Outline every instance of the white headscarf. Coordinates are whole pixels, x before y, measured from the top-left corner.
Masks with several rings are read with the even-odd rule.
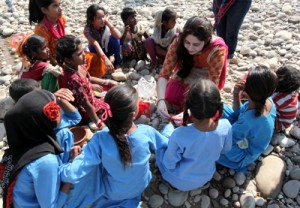
[[[165,48],[169,46],[171,43],[174,37],[175,33],[175,28],[171,29],[169,29],[163,38],[161,38],[162,26],[162,17],[163,11],[158,11],[155,16],[154,31],[152,37],[152,38],[156,44],[158,44],[163,47]]]

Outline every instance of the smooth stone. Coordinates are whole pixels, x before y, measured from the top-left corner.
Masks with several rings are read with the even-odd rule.
[[[270,144],[262,154],[265,156],[269,155],[273,150],[274,148],[275,147]]]
[[[214,199],[216,199],[219,195],[219,194],[218,190],[214,188],[210,188],[209,191],[209,196]]]
[[[286,182],[283,187],[283,192],[287,197],[292,198],[296,198],[300,189],[300,181],[296,180],[291,180],[287,182]]]
[[[14,29],[10,28],[6,28],[2,31],[2,35],[6,37],[11,35],[16,31]]]
[[[274,133],[271,140],[271,144],[273,145],[277,145],[279,142],[279,141],[283,139],[283,137],[284,137],[286,136],[282,133]]]
[[[201,202],[200,207],[203,208],[210,208],[211,206],[211,202],[210,198],[206,195],[202,195],[201,200]]]
[[[168,200],[171,205],[175,207],[178,207],[183,205],[184,203],[188,198],[188,192],[185,192],[177,190],[170,190],[168,193]]]
[[[265,199],[261,197],[257,197],[256,199],[255,197],[255,205],[257,206],[261,206],[259,207],[265,206],[263,205],[267,202],[266,201]]]
[[[231,177],[227,177],[222,180],[222,184],[224,188],[232,188],[236,186],[236,182]]]
[[[125,81],[126,79],[126,75],[122,72],[115,72],[111,74],[113,80],[118,81]]]
[[[13,70],[11,65],[5,65],[7,66],[3,67],[1,71],[3,72],[1,73],[5,75],[9,75],[13,74]]]
[[[288,22],[294,24],[299,24],[300,22],[300,16],[291,16],[290,18],[289,16]]]
[[[252,194],[246,193],[247,194],[242,194],[240,198],[240,200],[241,208],[255,208],[255,200]]]
[[[233,202],[238,201],[239,197],[239,195],[237,194],[233,194],[232,197],[232,201],[235,201]]]
[[[296,198],[297,204],[300,205],[300,197],[299,194]]]
[[[169,190],[168,186],[164,185],[166,184],[161,183],[160,185],[159,183],[159,189],[160,193],[164,194],[165,196],[167,194]]]
[[[7,111],[11,109],[15,104],[15,103],[11,97],[7,97],[1,100],[0,101],[0,119],[4,119],[4,117]]]
[[[239,186],[244,184],[246,180],[246,178],[245,174],[241,172],[237,172],[234,176],[234,179],[237,185],[239,185]]]
[[[276,38],[280,38],[286,41],[291,39],[292,37],[292,33],[291,33],[287,31],[283,30],[284,31],[278,31],[275,35]]]
[[[128,75],[128,77],[129,79],[138,81],[141,77],[138,73],[134,72],[130,72]]]
[[[196,195],[198,196],[195,196],[193,201],[196,203],[200,202],[201,198],[201,195]]]
[[[231,193],[231,189],[227,189],[224,193],[224,197],[226,198],[230,197]]]
[[[195,197],[193,196],[200,195],[202,193],[202,189],[200,188],[198,189],[197,189],[190,191],[190,196]]]
[[[290,178],[296,180],[300,180],[300,168],[299,167],[295,167],[295,169],[294,167],[290,173]]]
[[[134,58],[133,61],[132,59],[129,65],[129,68],[134,68],[136,66],[137,62]]]
[[[6,136],[6,130],[4,124],[5,123],[0,123],[0,142],[2,142],[4,137]]]
[[[162,206],[164,202],[164,199],[159,195],[152,195],[149,200],[149,202],[148,202],[151,208],[158,208]]]
[[[257,173],[255,177],[256,184],[257,188],[261,193],[262,196],[266,198],[276,198],[279,193],[280,193],[286,168],[286,166],[283,160],[276,156],[272,155],[265,157],[262,161],[261,165],[257,168]]]
[[[293,162],[298,163],[300,163],[300,156],[296,156],[291,158]]]
[[[187,200],[184,204],[186,208],[190,208],[192,206]]]
[[[136,63],[135,70],[139,71],[143,69],[144,69],[146,64],[144,60],[140,60]]]
[[[4,75],[6,76],[1,76],[0,79],[0,85],[3,84],[7,83],[6,82],[11,80],[12,78],[12,76],[10,75]]]
[[[220,204],[225,207],[227,207],[229,203],[229,201],[228,200],[223,198],[223,199],[220,200]]]
[[[139,73],[141,76],[145,76],[150,74],[150,71],[146,69],[144,69],[139,72]]]
[[[296,144],[295,141],[294,141],[291,139],[287,137],[284,137],[280,142],[279,140],[279,144],[281,147],[288,148]]]
[[[232,187],[232,192],[235,193],[237,193],[239,191],[239,187],[237,186],[233,188]]]
[[[300,140],[300,127],[299,129],[298,125],[294,124],[291,130],[290,131],[290,135],[292,135],[295,139]]]
[[[280,208],[280,206],[276,204],[271,204],[266,207],[268,208]]]

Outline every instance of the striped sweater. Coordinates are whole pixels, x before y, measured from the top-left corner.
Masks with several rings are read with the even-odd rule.
[[[292,124],[296,117],[298,112],[298,92],[294,91],[294,92],[288,94],[288,93],[275,92],[272,96],[273,102],[275,103],[277,112],[276,114],[275,127],[276,130],[279,131],[283,130],[287,128]]]

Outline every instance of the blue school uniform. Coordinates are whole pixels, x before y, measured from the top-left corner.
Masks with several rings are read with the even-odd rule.
[[[85,207],[92,204],[95,200],[100,197],[103,193],[101,186],[87,186],[93,179],[93,183],[100,184],[100,169],[96,168],[86,176],[81,179],[79,183],[74,184],[67,195],[64,205],[64,208]],[[66,164],[70,162],[70,150],[74,145],[74,134],[70,131],[69,127],[77,125],[81,119],[81,115],[77,109],[73,112],[63,112],[61,121],[58,127],[53,130],[56,132],[57,140],[64,150],[64,152],[60,154],[60,158],[63,164]]]
[[[17,180],[13,192],[13,204],[14,208],[57,208],[62,207],[68,196],[64,193],[59,191],[60,187],[60,178],[58,173],[61,162],[59,156],[52,154],[48,154],[31,162],[24,167],[17,176]],[[47,187],[47,190],[44,188]]]
[[[74,136],[72,132],[70,131],[69,127],[77,125],[81,120],[81,116],[77,109],[73,112],[62,112],[61,121],[58,127],[55,128],[54,131],[56,134],[57,140],[58,142],[64,150],[64,152],[60,154],[60,157],[62,161],[62,163],[68,163],[70,159],[70,150],[74,145]]]
[[[272,103],[272,109],[268,115],[262,115],[258,117],[255,117],[255,109],[247,110],[249,104],[247,101],[245,104],[241,105],[239,109],[235,110],[224,104],[224,110],[223,117],[228,118],[232,125],[232,134],[233,142],[231,150],[227,153],[221,156],[217,162],[229,168],[236,169],[237,171],[241,171],[246,172],[247,166],[254,162],[268,146],[270,142],[274,129],[274,125],[276,114],[276,108],[271,98],[267,99]]]
[[[168,146],[161,158],[157,157],[157,164],[161,172],[163,178],[176,188],[183,191],[189,191],[201,187],[211,179],[216,169],[215,162],[219,159],[220,155],[230,150],[232,138],[231,137],[231,126],[227,119],[219,119],[217,128],[213,131],[207,132],[203,132],[199,130],[192,124],[180,127],[175,130],[170,137]],[[162,131],[163,134],[170,134],[170,123]]]
[[[126,137],[131,149],[132,159],[132,164],[128,166],[124,167],[121,161],[118,148],[113,138],[109,133],[107,128],[96,133],[88,144],[84,147],[82,152],[79,156],[75,158],[73,162],[67,165],[63,165],[61,168],[61,178],[63,182],[75,183],[79,182],[81,179],[95,168],[101,168],[101,175],[97,176],[102,178],[102,184],[95,184],[92,179],[90,184],[86,184],[86,186],[100,186],[104,188],[105,194],[94,203],[94,207],[108,207],[112,206],[117,207],[126,207],[131,208],[139,206],[140,198],[141,194],[150,182],[151,178],[151,172],[149,166],[149,160],[151,153],[150,149],[154,151],[159,155],[162,149],[167,146],[167,138],[163,136],[152,127],[145,125],[138,125],[136,130]]]

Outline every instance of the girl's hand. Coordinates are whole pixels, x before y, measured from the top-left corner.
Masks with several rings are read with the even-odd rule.
[[[169,115],[166,104],[164,100],[159,100],[157,104],[157,111],[162,118],[166,119],[170,119],[171,116]]]
[[[104,60],[106,68],[109,73],[113,73],[114,71],[114,66],[113,65],[107,57],[106,56]]]
[[[92,89],[96,91],[101,92],[103,91],[103,87],[98,84],[92,84]]]
[[[128,25],[125,26],[124,34],[127,34],[130,30],[130,26]]]
[[[59,99],[63,99],[68,101],[71,102],[75,100],[75,98],[73,96],[72,90],[71,92],[70,90],[66,88],[62,88],[60,89],[54,93],[55,97],[59,100]]]
[[[243,91],[245,83],[245,80],[241,80],[237,82],[234,87],[233,94],[238,94],[242,91]]]
[[[176,126],[181,126],[183,122],[183,113],[183,112],[176,115],[171,116],[171,120],[173,121]]]
[[[109,15],[105,15],[104,21],[105,25],[108,25],[109,27],[110,22],[110,20],[109,22],[110,16]]]
[[[112,86],[111,87],[119,85],[119,83],[118,82],[113,80],[109,80],[108,85],[108,86]]]
[[[72,147],[71,146],[70,153],[70,157],[71,161],[76,157],[82,152],[82,148],[80,146],[76,145]]]

